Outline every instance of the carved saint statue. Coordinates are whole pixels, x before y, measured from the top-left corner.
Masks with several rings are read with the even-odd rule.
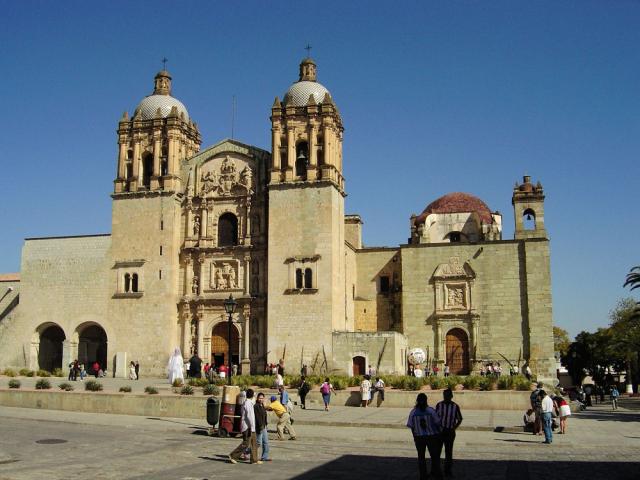
[[[236,278],[236,274],[235,269],[231,266],[229,264],[229,273],[228,277],[229,281],[229,288],[237,288]]]
[[[226,281],[224,277],[223,272],[221,268],[216,268],[216,289],[221,290],[227,289],[226,288]]]
[[[199,293],[199,280],[197,276],[194,276],[192,280],[192,293],[196,295]]]
[[[203,194],[216,190],[218,187],[218,180],[215,173],[216,172],[208,171],[203,173],[201,177],[201,182],[202,184],[201,189]]]
[[[197,215],[194,219],[193,232],[194,236],[198,236],[200,232],[200,217],[198,216]]]
[[[449,306],[454,307],[464,307],[464,292],[462,288],[448,288],[448,302]]]
[[[251,169],[247,166],[241,171],[240,176],[240,183],[245,186],[248,188],[246,189],[251,189],[252,185],[252,173]]]

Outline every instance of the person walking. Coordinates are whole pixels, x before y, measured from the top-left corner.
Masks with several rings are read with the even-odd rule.
[[[530,400],[531,408],[534,410],[536,419],[535,420],[533,432],[534,435],[540,435],[542,431],[542,419],[541,400],[540,393],[542,390],[543,385],[541,382],[537,384],[537,388],[532,392],[530,396]]]
[[[96,361],[95,361],[92,366],[92,369],[96,378],[98,378],[100,369],[100,364]]]
[[[558,411],[558,415],[560,419],[560,429],[559,434],[566,434],[567,420],[571,413],[570,407],[564,398],[558,395],[555,399],[555,403]]]
[[[456,436],[456,430],[462,422],[462,417],[460,409],[456,403],[452,401],[453,395],[452,389],[448,388],[443,391],[443,400],[437,404],[435,409],[440,419],[442,427],[442,431],[441,436],[445,452],[445,457],[444,472],[445,476],[452,476],[453,452],[453,447]]]
[[[306,396],[310,390],[310,388],[309,384],[306,380],[306,379],[305,375],[301,376],[300,383],[298,387],[298,393],[301,404],[301,409],[306,409]]]
[[[139,375],[140,368],[139,361],[136,361],[135,364],[135,368],[136,380],[139,380],[140,376]]]
[[[610,395],[611,400],[612,404],[612,408],[613,410],[617,410],[618,406],[618,399],[620,395],[618,390],[616,386],[614,385],[611,390]]]
[[[450,373],[450,368],[448,364],[445,364],[444,367],[444,375],[445,377],[449,377]]]
[[[541,404],[542,418],[543,428],[545,439],[543,443],[547,444],[551,444],[553,435],[552,430],[552,418],[554,406],[551,398],[544,390],[540,390],[539,396],[541,399]]]
[[[426,480],[428,476],[425,454],[427,448],[431,459],[431,474],[436,477],[441,477],[440,458],[442,447],[441,434],[441,422],[437,413],[433,408],[428,406],[426,393],[421,393],[417,395],[415,407],[410,412],[407,422],[407,427],[411,429],[418,456],[419,480]]]
[[[130,363],[129,370],[129,374],[128,376],[129,380],[136,380],[137,378],[135,371],[135,362],[131,361]]]
[[[366,408],[371,400],[371,384],[369,375],[365,375],[362,381],[360,386],[361,398],[361,406]]]
[[[256,403],[254,407],[256,429],[257,447],[262,451],[260,460],[264,462],[270,462],[269,454],[268,423],[267,411],[264,405],[264,399],[265,397],[263,393],[257,393]]]
[[[202,359],[195,352],[189,360],[189,376],[192,378],[201,378],[202,374]]]
[[[326,377],[320,388],[320,390],[323,400],[325,408],[325,411],[329,411],[329,407],[332,391],[335,395],[335,391],[328,377]]]
[[[284,429],[286,428],[290,437],[290,440],[296,440],[296,433],[292,426],[290,416],[285,406],[279,401],[275,395],[273,395],[270,400],[271,400],[267,410],[273,411],[276,416],[277,416],[278,420],[276,427],[278,436],[278,440],[284,440]]]
[[[262,464],[263,462],[257,458],[257,446],[256,423],[253,397],[255,392],[251,389],[247,389],[246,394],[246,399],[242,405],[241,416],[241,430],[243,438],[242,443],[230,453],[228,458],[230,463],[236,464],[246,449],[250,448],[250,464]]]
[[[383,380],[379,377],[376,377],[376,381],[374,385],[374,391],[378,393],[378,397],[377,406],[379,407],[385,399],[385,384]]]
[[[182,357],[180,349],[176,347],[173,354],[170,358],[167,366],[168,372],[168,378],[170,385],[176,380],[184,381],[183,367],[184,365],[183,357]]]
[[[80,377],[81,381],[83,381],[87,374],[84,363],[80,363],[79,367],[80,371]]]

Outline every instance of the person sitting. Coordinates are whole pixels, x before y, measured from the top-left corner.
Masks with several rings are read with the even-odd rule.
[[[525,413],[523,417],[524,429],[525,432],[532,432],[534,431],[535,419],[535,414],[534,410],[530,408]]]

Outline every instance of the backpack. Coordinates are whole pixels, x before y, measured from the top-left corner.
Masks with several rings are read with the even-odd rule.
[[[328,383],[326,382],[324,382],[321,387],[320,390],[323,395],[329,394],[330,392],[330,387]]]

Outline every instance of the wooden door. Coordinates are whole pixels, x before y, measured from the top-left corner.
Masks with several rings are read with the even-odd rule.
[[[469,343],[467,334],[462,329],[456,328],[449,331],[446,336],[446,362],[449,367],[451,375],[467,375],[469,372]]]
[[[217,366],[223,363],[228,364],[229,353],[228,338],[228,322],[219,322],[213,329],[211,339],[211,353],[212,361],[215,361]],[[237,364],[237,358],[239,354],[239,339],[237,329],[232,326],[231,333],[231,348],[232,362]]]
[[[355,356],[357,357],[353,357],[353,375],[356,376],[364,375],[366,372],[366,362],[364,357],[360,356]]]

